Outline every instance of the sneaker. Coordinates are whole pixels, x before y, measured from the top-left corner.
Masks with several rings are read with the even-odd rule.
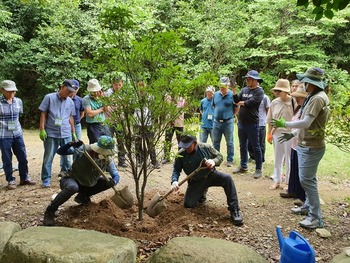
[[[21,180],[19,185],[34,185],[37,183],[31,180],[32,179],[28,179],[26,180]]]
[[[248,170],[248,168],[242,168],[241,166],[233,170],[233,173],[246,173]]]
[[[304,206],[300,206],[302,207],[292,208],[291,207],[291,211],[293,214],[302,215],[308,215],[308,208]]]
[[[43,182],[41,186],[43,188],[50,188],[50,182]]]
[[[299,223],[300,226],[304,228],[309,229],[323,228],[324,226],[323,220],[321,219],[317,219],[312,217],[308,217]]]
[[[91,201],[90,197],[87,196],[80,193],[78,193],[74,199],[75,202],[80,204],[85,205],[89,204]]]
[[[55,211],[51,210],[49,205],[49,207],[46,210],[44,214],[44,218],[43,223],[45,226],[54,226],[54,223]]]
[[[7,190],[8,188],[8,190],[12,190],[16,189],[17,185],[15,180],[11,180],[13,181],[8,182]]]
[[[240,216],[240,212],[239,209],[233,209],[231,212],[231,218],[233,222],[234,225],[239,226],[243,225],[243,220],[241,214]]]
[[[233,162],[232,161],[228,161],[227,163],[227,167],[232,167],[233,166]]]
[[[262,175],[262,171],[260,169],[256,169],[256,170],[253,177],[256,179],[260,178]]]
[[[118,166],[124,168],[128,167],[128,165],[124,162],[120,162],[119,161]]]
[[[171,162],[167,159],[163,159],[162,162],[163,165],[168,163]]]

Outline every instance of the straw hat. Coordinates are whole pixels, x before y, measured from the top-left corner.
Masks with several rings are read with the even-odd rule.
[[[279,79],[276,83],[275,87],[270,90],[275,91],[282,91],[288,93],[290,93],[290,84],[288,80],[286,79]]]
[[[306,98],[308,94],[305,90],[304,91],[303,85],[299,85],[296,91],[291,93],[291,96],[296,97]]]

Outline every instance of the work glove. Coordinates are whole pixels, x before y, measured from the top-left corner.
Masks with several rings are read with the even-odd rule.
[[[267,134],[267,139],[268,143],[272,144],[273,138],[272,134],[270,133]]]
[[[271,123],[271,125],[277,128],[282,127],[282,128],[286,127],[286,120],[282,117],[279,119],[273,119]]]
[[[285,142],[289,140],[294,137],[293,133],[289,133],[285,132],[286,133],[282,133],[282,135],[278,138],[278,142],[281,143]]]
[[[79,148],[82,144],[83,146],[83,142],[79,140],[75,141],[73,141],[70,143],[72,147],[77,148]]]
[[[45,130],[40,130],[39,136],[42,141],[45,141],[47,137],[47,134]]]
[[[206,160],[205,164],[207,168],[211,169],[212,168],[216,165],[215,164],[214,160],[210,159]]]
[[[78,139],[76,133],[74,133],[76,132],[72,133],[72,137],[74,142],[78,141]]]
[[[179,185],[177,181],[174,181],[171,186],[171,190],[173,191],[177,191],[179,189]]]
[[[115,184],[115,182],[113,178],[109,178],[107,182],[107,186],[109,187],[113,187]]]

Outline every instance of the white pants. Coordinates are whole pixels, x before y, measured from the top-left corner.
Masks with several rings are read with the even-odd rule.
[[[278,138],[281,136],[283,131],[276,130],[273,134],[274,157],[274,182],[277,183],[281,183],[282,181],[282,170],[283,162],[285,162],[285,181],[288,185],[290,173],[290,164],[291,144],[291,140],[282,143],[278,142]]]

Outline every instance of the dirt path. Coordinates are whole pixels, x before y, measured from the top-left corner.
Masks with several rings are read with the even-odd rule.
[[[177,236],[205,236],[225,239],[247,245],[253,248],[271,262],[277,262],[279,258],[279,247],[275,230],[276,226],[282,226],[284,236],[288,235],[290,231],[295,230],[307,238],[316,251],[317,259],[319,263],[327,262],[344,247],[350,246],[349,182],[335,184],[328,181],[320,181],[319,186],[322,200],[326,203],[322,206],[326,228],[332,233],[332,237],[327,239],[320,238],[315,231],[309,231],[299,227],[298,222],[302,220],[301,216],[291,215],[290,210],[295,200],[291,199],[283,199],[279,197],[279,191],[267,190],[272,182],[268,176],[255,180],[250,173],[245,175],[233,175],[236,186],[245,223],[243,227],[236,227],[230,221],[224,193],[221,188],[209,188],[207,203],[194,209],[184,209],[182,204],[185,185],[180,189],[179,193],[171,194],[166,201],[168,208],[156,218],[150,218],[145,213],[143,222],[137,221],[137,210],[136,206],[129,210],[122,210],[116,207],[108,198],[113,195],[113,190],[109,190],[92,198],[92,204],[85,206],[79,206],[71,199],[60,208],[56,221],[58,226],[63,226],[96,230],[133,239],[139,244],[139,262],[144,262],[148,255],[163,244],[170,238]],[[25,131],[25,140],[28,156],[30,174],[32,178],[38,182],[37,186],[22,186],[10,192],[6,188],[6,183],[4,175],[0,176],[0,221],[13,221],[18,223],[24,228],[32,226],[42,225],[43,212],[50,201],[51,196],[59,191],[58,177],[59,167],[59,158],[55,158],[53,169],[53,176],[51,188],[43,190],[40,186],[40,174],[43,151],[43,147],[36,131]],[[172,165],[168,163],[152,173],[150,177],[147,192],[147,199],[151,199],[157,191],[163,194],[169,190]],[[128,169],[122,169],[120,187],[127,184],[133,192],[134,183]],[[223,165],[219,169],[230,174],[232,169]]]

